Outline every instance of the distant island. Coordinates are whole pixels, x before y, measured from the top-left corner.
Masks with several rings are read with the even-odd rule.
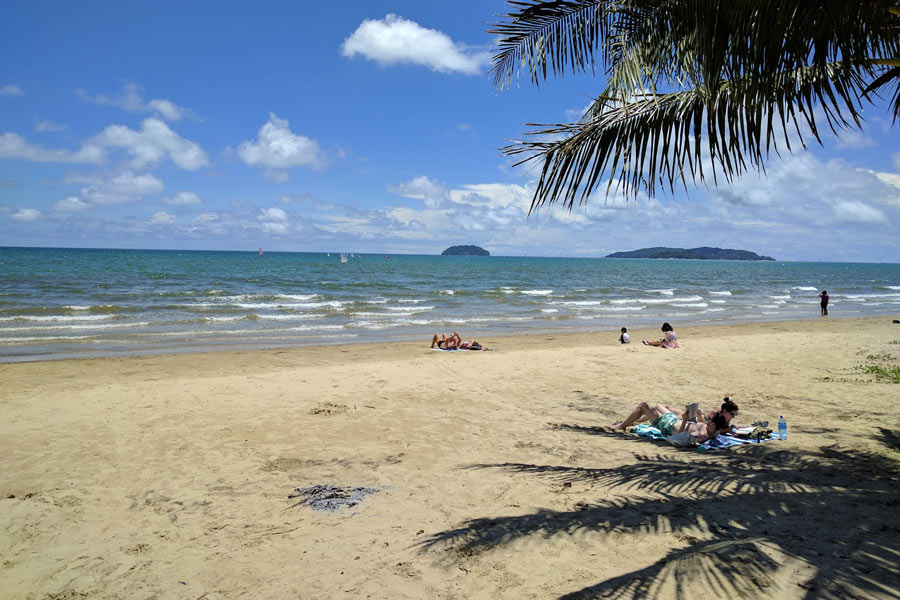
[[[750,251],[709,247],[701,247],[690,249],[659,247],[653,247],[625,252],[618,252],[607,255],[606,258],[639,258],[662,259],[696,259],[721,260],[768,261],[775,261],[774,257],[762,256]]]
[[[440,255],[457,256],[490,256],[490,253],[486,250],[478,246],[472,245],[459,245],[450,247],[443,251]]]

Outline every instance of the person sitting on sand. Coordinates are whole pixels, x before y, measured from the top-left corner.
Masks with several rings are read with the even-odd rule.
[[[626,344],[630,343],[630,336],[627,332],[627,328],[623,327],[622,326],[619,340],[621,344]]]
[[[662,325],[661,329],[664,334],[664,338],[658,341],[651,341],[643,340],[642,343],[649,346],[662,347],[668,349],[680,348],[680,344],[672,327],[667,321]]]
[[[445,333],[443,334],[435,333],[432,338],[431,349],[436,347],[443,350],[458,349],[463,342],[457,332],[454,332],[449,335]]]

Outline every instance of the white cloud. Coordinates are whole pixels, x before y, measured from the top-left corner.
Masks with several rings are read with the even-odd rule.
[[[286,212],[280,208],[275,207],[269,208],[261,209],[258,220],[262,221],[281,222],[287,222],[288,218]]]
[[[259,216],[257,217],[260,222],[260,226],[263,232],[278,235],[283,235],[290,232],[290,226],[288,222],[288,217],[285,211],[280,208],[274,207],[270,208],[261,209]]]
[[[92,209],[94,204],[87,202],[76,196],[72,196],[58,201],[54,204],[54,210],[60,212],[83,212]]]
[[[12,220],[20,222],[31,222],[40,218],[42,214],[40,210],[29,208],[22,208],[10,216]]]
[[[81,191],[80,197],[83,201],[92,205],[107,206],[136,202],[146,195],[162,192],[164,188],[164,183],[154,175],[147,173],[137,175],[130,171],[126,171],[109,179],[91,178],[70,180],[66,182],[82,181],[88,183]]]
[[[449,189],[445,186],[423,175],[418,176],[407,182],[401,183],[395,186],[389,186],[388,189],[392,192],[411,199],[423,200],[428,207],[435,208],[449,200]]]
[[[351,59],[358,54],[375,61],[384,66],[398,64],[414,64],[428,67],[435,71],[448,73],[455,72],[471,75],[479,74],[491,61],[489,52],[472,49],[462,44],[454,42],[449,36],[439,31],[425,28],[415,22],[393,14],[389,14],[382,20],[367,19],[342,43],[341,50],[343,55]]]
[[[203,204],[202,199],[196,193],[189,191],[182,191],[177,193],[171,198],[166,197],[161,199],[161,202],[165,204],[175,206],[196,205]]]
[[[293,167],[308,167],[321,170],[328,162],[315,140],[293,133],[287,120],[270,113],[268,122],[259,129],[256,142],[244,141],[239,145],[237,152],[242,161],[249,166],[257,166],[267,169],[266,176],[275,181],[282,182],[288,178],[284,171]]]
[[[0,135],[0,158],[15,159],[20,159],[32,162],[63,163],[76,163],[97,164],[103,162],[105,155],[103,148],[95,144],[84,144],[81,149],[76,152],[64,149],[46,149],[40,145],[30,143],[18,134],[8,132]]]
[[[176,218],[169,214],[163,211],[160,211],[155,213],[150,221],[151,224],[171,224],[176,222]]]
[[[850,223],[875,224],[882,224],[888,222],[885,214],[880,210],[859,201],[839,201],[834,206],[834,212],[839,221]]]
[[[149,112],[154,113],[168,121],[176,121],[187,115],[194,116],[190,109],[183,108],[168,100],[162,99],[153,99],[145,102],[142,96],[143,87],[132,82],[124,85],[122,92],[111,96],[101,94],[93,96],[82,89],[77,89],[76,94],[83,100],[101,105],[117,107],[134,113]]]
[[[42,121],[35,121],[35,131],[40,132],[58,132],[67,129],[68,125],[58,124],[48,120],[44,120]]]
[[[11,84],[0,87],[0,96],[19,96],[24,94],[23,90],[17,85]]]
[[[141,131],[135,131],[125,126],[119,125],[110,125],[91,140],[91,143],[104,147],[112,147],[121,148],[132,157],[130,165],[133,168],[145,168],[156,164],[167,157],[180,167],[187,170],[195,170],[210,164],[206,152],[197,144],[181,137],[159,119],[149,118],[143,121]]]

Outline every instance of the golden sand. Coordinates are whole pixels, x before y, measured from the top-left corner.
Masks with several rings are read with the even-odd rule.
[[[900,326],[882,317],[677,329],[684,348],[666,351],[639,344],[659,331],[631,331],[634,344],[619,345],[618,333],[505,337],[480,340],[494,352],[436,352],[421,343],[377,344],[0,365],[0,598],[280,598],[720,598],[897,597],[900,581],[900,385],[874,381],[858,365],[900,363]],[[716,408],[727,393],[740,405],[739,423],[787,417],[790,439],[718,451],[683,450],[602,429],[641,401]],[[316,485],[375,488],[358,505],[324,513],[289,497],[295,488]]]

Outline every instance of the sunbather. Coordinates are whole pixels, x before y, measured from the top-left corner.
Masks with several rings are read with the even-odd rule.
[[[449,335],[445,333],[441,334],[437,333],[434,334],[432,339],[431,348],[436,348],[447,350],[459,348],[462,343],[461,338],[457,332],[454,332]]]
[[[642,402],[622,421],[611,425],[612,429],[624,430],[628,427],[635,423],[643,421],[651,421],[651,425],[661,431],[663,435],[668,436],[681,431],[684,429],[682,425],[684,420],[680,415],[684,415],[686,413],[678,413],[667,405],[659,404],[652,406],[646,402]]]

